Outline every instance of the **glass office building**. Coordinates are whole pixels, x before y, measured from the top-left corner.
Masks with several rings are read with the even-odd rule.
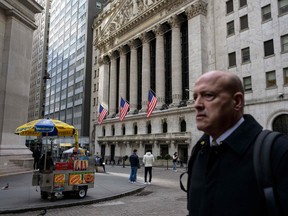
[[[79,144],[88,144],[89,142],[90,97],[91,93],[92,41],[92,24],[94,16],[102,9],[96,1],[90,0],[53,0],[51,6],[51,10],[49,39],[48,60],[47,71],[51,78],[47,83],[45,106],[45,117],[54,118],[76,126],[79,131]]]

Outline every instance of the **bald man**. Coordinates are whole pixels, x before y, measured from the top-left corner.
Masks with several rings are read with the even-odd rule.
[[[196,124],[198,129],[204,132],[204,134],[193,148],[188,168],[188,201],[187,205],[190,216],[267,216],[264,198],[258,190],[253,164],[253,149],[255,140],[257,136],[262,130],[262,126],[250,115],[244,115],[244,92],[241,80],[236,75],[231,72],[223,71],[212,71],[206,73],[199,77],[195,84],[193,92],[194,104],[196,112]],[[272,147],[272,164],[273,176],[277,185],[275,190],[281,215],[288,215],[288,140],[286,136],[281,136]]]

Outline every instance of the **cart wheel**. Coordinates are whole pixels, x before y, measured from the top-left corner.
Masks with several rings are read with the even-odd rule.
[[[83,198],[86,196],[87,192],[87,188],[85,187],[80,187],[78,191],[77,190],[77,194],[78,198],[82,199]]]
[[[48,197],[48,193],[43,191],[41,191],[41,198],[43,199],[47,199]]]

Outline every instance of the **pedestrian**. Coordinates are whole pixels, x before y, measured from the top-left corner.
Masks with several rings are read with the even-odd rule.
[[[149,179],[148,184],[151,184],[152,176],[152,170],[153,164],[155,160],[153,154],[151,152],[147,151],[145,155],[143,157],[143,163],[145,167],[144,184],[147,184],[147,175],[149,172]]]
[[[103,172],[106,173],[105,164],[103,158],[97,153],[95,158],[95,162],[96,172],[98,172],[98,168],[100,165],[103,169]]]
[[[54,170],[54,163],[52,157],[52,153],[51,151],[47,151],[46,156],[46,169],[45,166],[45,154],[42,155],[39,161],[39,171],[50,172],[53,170]]]
[[[253,148],[257,135],[262,131],[262,127],[250,114],[244,114],[244,91],[240,78],[232,72],[222,71],[212,71],[206,73],[199,77],[194,86],[193,93],[196,123],[198,130],[205,132],[193,148],[189,162],[188,169],[188,180],[187,189],[188,207],[189,215],[198,216],[252,216],[259,215],[264,216],[268,215],[265,205],[264,195],[258,190],[253,164]],[[288,139],[284,135],[277,139],[272,148],[271,159],[273,177],[276,183],[274,192],[281,215],[288,215],[288,174],[287,170],[288,164]]]
[[[37,147],[35,148],[32,155],[34,159],[33,168],[35,170],[37,170],[39,167],[39,160],[41,156],[41,152],[40,151],[39,146],[35,146]]]
[[[178,156],[177,152],[175,152],[172,157],[173,169],[174,172],[177,172],[177,163],[179,159]]]
[[[135,183],[137,179],[137,172],[139,164],[139,159],[137,153],[137,149],[134,149],[132,154],[131,154],[129,158],[131,169],[129,180],[130,183]]]

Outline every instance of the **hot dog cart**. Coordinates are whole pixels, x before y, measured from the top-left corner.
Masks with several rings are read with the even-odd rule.
[[[66,162],[55,162],[55,170],[46,170],[34,171],[32,181],[32,186],[40,186],[41,196],[42,199],[48,199],[53,200],[60,196],[68,196],[74,194],[79,198],[83,198],[86,196],[88,188],[94,188],[94,171],[88,171],[88,157],[83,154],[80,149],[75,149],[76,154],[74,151]]]
[[[88,188],[94,188],[94,171],[88,171],[88,158],[85,154],[85,150],[79,148],[78,141],[78,129],[73,126],[59,120],[47,118],[48,119],[40,119],[29,122],[16,128],[15,134],[23,136],[35,136],[46,137],[62,136],[66,137],[73,136],[75,137],[75,146],[71,155],[66,162],[56,162],[54,165],[53,162],[49,161],[49,166],[51,163],[55,166],[53,170],[47,169],[47,158],[48,138],[44,156],[42,155],[44,164],[43,165],[44,169],[38,171],[34,171],[32,181],[32,186],[40,186],[41,192],[41,197],[44,199],[50,198],[52,200],[60,194],[63,195],[67,195],[72,193],[76,194],[79,198],[83,198],[86,196]],[[52,150],[52,141],[51,143],[51,152]]]

